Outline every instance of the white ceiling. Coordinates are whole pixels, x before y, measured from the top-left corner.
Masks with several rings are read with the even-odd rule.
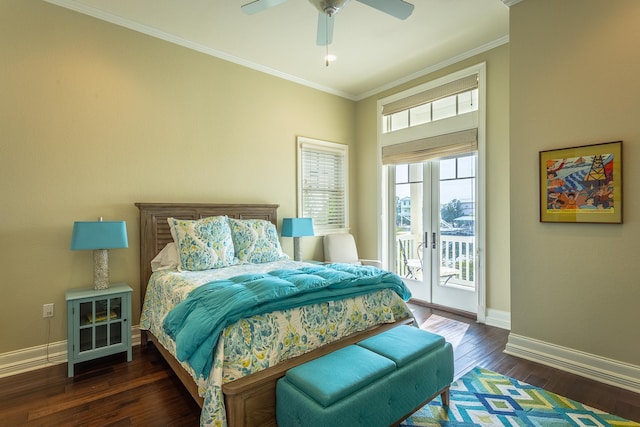
[[[414,13],[405,21],[397,19],[356,1],[350,1],[335,17],[333,42],[327,49],[338,58],[327,67],[324,61],[326,48],[316,45],[317,10],[308,0],[292,0],[253,15],[245,15],[240,7],[251,0],[44,0],[51,3],[227,60],[354,100],[358,100],[387,88],[507,42],[509,29],[507,5],[515,0],[407,0],[415,5]]]

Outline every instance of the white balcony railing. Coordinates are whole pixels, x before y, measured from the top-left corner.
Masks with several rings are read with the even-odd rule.
[[[454,272],[453,275],[442,276],[442,283],[449,276],[447,283],[467,287],[475,287],[474,268],[475,236],[465,236],[441,235],[439,244],[440,252],[440,272]],[[399,276],[420,280],[423,278],[422,259],[422,245],[421,236],[404,233],[397,235],[397,239],[395,259],[395,270]],[[405,253],[403,258],[401,246]],[[421,266],[416,269],[416,265]]]

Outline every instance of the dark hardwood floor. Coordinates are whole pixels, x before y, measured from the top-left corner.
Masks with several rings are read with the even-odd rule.
[[[66,364],[59,365],[10,377],[0,379],[0,426],[198,426],[200,410],[170,370],[152,345],[134,347],[132,362],[127,363],[123,354],[77,365],[75,378],[66,378]],[[640,395],[531,362],[503,354],[509,331],[480,324],[460,316],[411,304],[417,319],[424,328],[444,336],[454,344],[455,372],[456,379],[477,365],[521,380],[610,413],[640,422]]]

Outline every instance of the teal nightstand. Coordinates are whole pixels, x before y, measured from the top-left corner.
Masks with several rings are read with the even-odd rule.
[[[131,332],[131,298],[132,288],[124,283],[111,284],[108,289],[96,290],[92,288],[74,289],[66,291],[68,337],[68,376],[72,377],[74,373],[74,364],[122,352],[127,352],[127,361],[132,361]]]

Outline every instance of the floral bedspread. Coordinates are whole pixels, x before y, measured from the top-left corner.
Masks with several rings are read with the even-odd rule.
[[[316,304],[258,315],[237,322],[224,330],[214,352],[213,368],[207,378],[196,376],[193,369],[186,363],[181,364],[193,377],[204,400],[200,423],[203,426],[226,426],[226,416],[222,391],[223,384],[275,365],[282,361],[308,352],[316,348],[377,324],[394,322],[399,319],[413,316],[401,297],[392,290],[386,289],[348,299]],[[270,263],[237,265],[220,269],[195,272],[180,272],[173,270],[160,271],[153,274],[148,285],[140,323],[141,329],[148,330],[156,336],[162,345],[175,355],[175,342],[163,332],[162,323],[167,313],[197,287],[212,281],[248,273],[262,273],[278,269],[297,268],[304,264],[289,259]]]

